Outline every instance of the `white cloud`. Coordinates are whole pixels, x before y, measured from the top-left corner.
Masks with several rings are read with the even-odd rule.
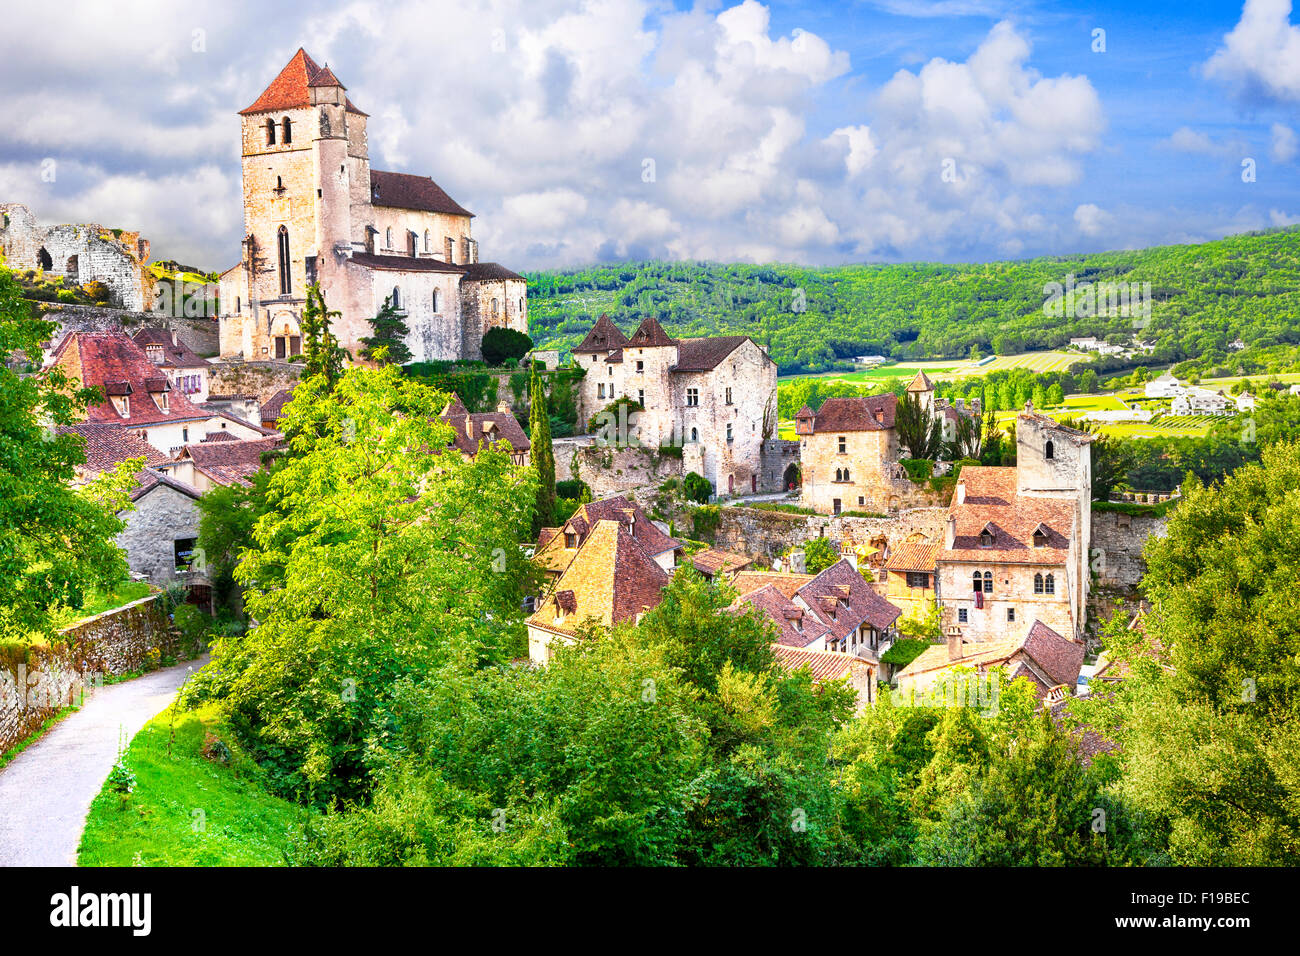
[[[1093,203],[1080,204],[1074,211],[1074,221],[1082,233],[1088,236],[1099,236],[1107,230],[1113,221],[1114,217]]]
[[[1300,152],[1300,140],[1294,130],[1280,123],[1274,123],[1271,128],[1270,156],[1275,162],[1284,163],[1292,161]]]
[[[1205,64],[1205,75],[1237,84],[1246,91],[1281,100],[1300,100],[1300,27],[1290,24],[1291,0],[1246,0],[1240,20],[1224,38],[1223,44]]]

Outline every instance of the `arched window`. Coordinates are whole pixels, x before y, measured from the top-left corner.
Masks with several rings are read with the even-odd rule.
[[[439,312],[440,300],[440,295],[439,290],[435,289],[432,294],[432,305],[434,313]]]
[[[266,143],[268,146],[276,144],[276,122],[272,119],[268,118],[266,122]]]
[[[429,230],[426,229],[424,233],[423,242],[423,251],[428,254],[431,250],[431,239]]]
[[[980,572],[977,571],[972,574],[973,592],[979,592],[982,590],[982,577]]]
[[[53,267],[53,260],[46,248],[42,246],[39,250],[37,256],[39,268],[44,271],[50,271]]]
[[[1054,575],[1048,574],[1045,579],[1045,594],[1054,594],[1055,590]]]
[[[491,313],[494,318],[498,315],[499,307],[498,301],[495,297],[491,301]]]
[[[285,116],[282,121],[282,133],[281,140],[283,144],[291,144],[292,140],[292,124],[290,118]]]
[[[847,482],[851,482],[850,470],[846,467],[843,474],[843,481]]]
[[[1044,584],[1043,575],[1037,572],[1034,576],[1034,594],[1040,594],[1044,593]]]
[[[393,289],[391,297],[392,307],[395,309],[401,309],[401,296],[399,287],[395,286]]]
[[[691,430],[691,440],[694,444],[694,442],[698,442],[698,429],[694,427]]]
[[[991,571],[985,571],[983,574],[983,589],[984,593],[992,593],[993,585],[992,575]]]
[[[280,289],[281,295],[289,295],[291,290],[289,240],[287,228],[283,225],[279,228],[278,239]]]
[[[1046,442],[1045,449],[1045,459],[1051,460],[1054,459],[1054,442],[1050,440]]]

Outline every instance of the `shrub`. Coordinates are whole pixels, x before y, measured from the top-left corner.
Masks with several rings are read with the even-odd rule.
[[[599,430],[605,422],[611,421],[604,416],[611,415],[614,423],[620,426],[626,421],[630,421],[631,415],[645,410],[642,405],[628,396],[623,396],[608,404],[605,408],[591,416],[587,425],[588,432],[593,433]],[[621,407],[626,407],[626,413],[619,414]]]
[[[532,350],[533,343],[530,337],[523,333],[504,327],[497,327],[489,330],[482,338],[481,349],[484,361],[490,366],[499,366],[516,363]]]
[[[927,459],[900,459],[900,463],[907,473],[910,480],[915,483],[919,484],[927,481],[932,477],[934,469],[934,461]]]
[[[712,485],[702,476],[692,471],[684,477],[682,487],[684,496],[689,500],[703,504],[707,502],[713,493]]]
[[[693,535],[695,539],[712,543],[714,541],[719,524],[721,511],[718,505],[703,505],[694,509],[692,514],[693,524]]]
[[[206,643],[207,636],[211,629],[212,623],[208,615],[192,604],[180,604],[173,613],[173,621],[181,634],[182,642],[181,650],[188,657],[194,657],[201,653]]]

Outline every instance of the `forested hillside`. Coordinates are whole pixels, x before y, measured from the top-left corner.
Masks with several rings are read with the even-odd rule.
[[[1146,364],[1165,364],[1195,358],[1212,365],[1222,361],[1238,338],[1255,354],[1289,352],[1300,340],[1300,226],[1197,244],[973,265],[908,264],[823,267],[654,262],[599,265],[570,271],[529,273],[530,333],[540,347],[572,347],[603,311],[627,331],[652,313],[675,335],[749,334],[766,347],[784,372],[828,370],[836,361],[863,354],[884,354],[899,359],[956,358],[1062,347],[1073,336],[1095,335],[1125,342],[1135,331],[1132,317],[1050,317],[1044,313],[1045,286],[1073,274],[1077,282],[1150,283],[1153,302],[1150,322],[1137,336],[1158,345]]]

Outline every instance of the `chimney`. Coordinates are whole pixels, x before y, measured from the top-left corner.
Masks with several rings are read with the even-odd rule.
[[[982,400],[979,398],[973,398],[971,402],[971,409],[977,415],[981,413],[982,409]]]
[[[964,398],[959,397],[955,399],[955,405],[956,409],[960,411],[965,409],[965,402]]]
[[[964,480],[959,478],[956,487],[954,502],[955,504],[960,505],[965,502],[966,492]]]
[[[506,415],[511,414],[511,406],[506,400],[499,401],[496,409],[499,414],[504,414]]]
[[[172,342],[174,347],[179,345],[178,338],[178,333],[172,328],[171,333]]]
[[[949,550],[953,549],[955,542],[955,517],[950,515],[947,522],[945,537],[945,547]]]
[[[1025,402],[1024,411],[1028,413],[1033,413],[1033,403],[1031,398]]]
[[[946,640],[948,652],[948,660],[953,661],[961,659],[963,655],[962,640],[962,633],[960,628],[955,625],[951,625],[947,628],[946,635]]]

